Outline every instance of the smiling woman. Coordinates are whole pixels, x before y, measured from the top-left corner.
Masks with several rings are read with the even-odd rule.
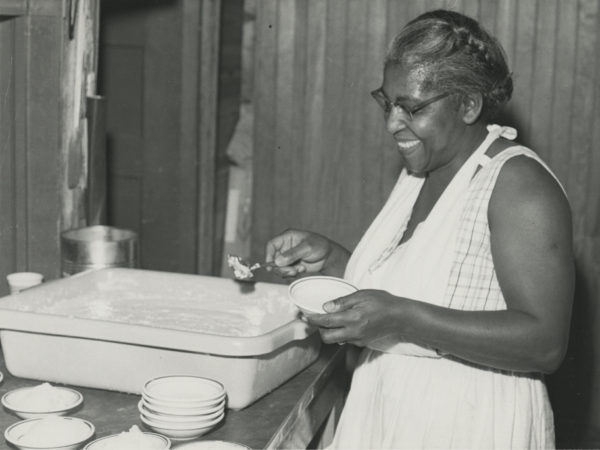
[[[475,20],[453,11],[435,10],[415,18],[393,41],[385,59],[382,87],[372,94],[383,109],[386,128],[396,142],[405,166],[386,204],[352,252],[326,237],[306,231],[289,230],[271,239],[266,245],[266,261],[274,263],[273,271],[287,278],[314,272],[343,277],[360,290],[323,304],[324,313],[305,318],[318,328],[326,343],[349,343],[362,348],[349,393],[331,448],[554,448],[553,414],[542,375],[556,370],[564,356],[568,339],[574,280],[570,208],[562,187],[543,161],[530,149],[512,142],[517,131],[490,123],[512,94],[512,79],[501,47]]]

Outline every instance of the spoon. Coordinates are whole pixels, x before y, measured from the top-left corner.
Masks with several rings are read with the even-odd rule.
[[[260,262],[250,263],[239,257],[240,256],[228,254],[227,259],[228,266],[233,269],[235,279],[239,281],[252,281],[254,276],[254,271],[255,271],[261,268],[266,268],[273,267],[273,263]]]

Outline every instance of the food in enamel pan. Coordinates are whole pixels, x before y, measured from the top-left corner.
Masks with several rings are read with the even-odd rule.
[[[232,281],[214,277],[178,277],[176,282],[170,282],[169,277],[163,277],[167,282],[144,279],[121,272],[109,272],[105,278],[99,277],[93,286],[85,290],[81,287],[71,290],[57,290],[47,295],[32,295],[24,302],[23,297],[3,302],[2,306],[25,312],[66,316],[78,319],[88,319],[154,327],[164,329],[181,330],[219,335],[244,337],[257,336],[286,324],[296,318],[296,309],[286,296],[284,286],[274,285],[265,285],[247,293],[241,293],[238,285]]]

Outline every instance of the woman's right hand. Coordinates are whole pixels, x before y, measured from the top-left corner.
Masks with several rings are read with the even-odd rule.
[[[273,263],[272,271],[283,277],[295,277],[304,273],[321,273],[336,276],[342,276],[349,258],[350,252],[338,244],[319,234],[307,231],[290,229],[273,238],[267,243],[265,259],[267,263]]]

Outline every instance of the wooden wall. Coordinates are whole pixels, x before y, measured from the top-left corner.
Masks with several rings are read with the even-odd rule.
[[[600,261],[600,84],[600,0],[264,0],[248,2],[255,12],[254,51],[251,92],[254,121],[253,156],[254,160],[252,234],[252,254],[261,257],[267,238],[289,227],[302,227],[321,232],[353,247],[384,201],[399,171],[399,161],[390,138],[386,136],[382,115],[368,94],[381,83],[381,60],[389,39],[410,19],[427,10],[442,7],[462,11],[478,19],[499,38],[507,52],[516,84],[513,100],[503,116],[503,123],[518,127],[521,142],[535,149],[551,166],[568,190],[574,214],[575,241],[579,268],[578,287],[570,352],[562,369],[548,380],[556,412],[559,445],[600,447],[600,349],[596,329],[600,329],[599,289]]]
[[[220,181],[216,178],[218,130],[217,126],[218,78],[221,0],[104,0],[101,5],[99,91],[106,99],[107,115],[108,191],[107,224],[129,229],[138,233],[141,268],[176,272],[211,273],[217,248],[213,245],[222,231],[215,226]]]
[[[86,96],[95,94],[95,25],[97,21],[97,0],[80,0],[77,15],[73,15],[73,28],[70,34],[66,0],[1,0],[0,6],[0,296],[9,293],[4,275],[17,271],[38,271],[48,280],[60,277],[60,234],[63,230],[83,225],[85,218],[86,171],[87,139]]]

